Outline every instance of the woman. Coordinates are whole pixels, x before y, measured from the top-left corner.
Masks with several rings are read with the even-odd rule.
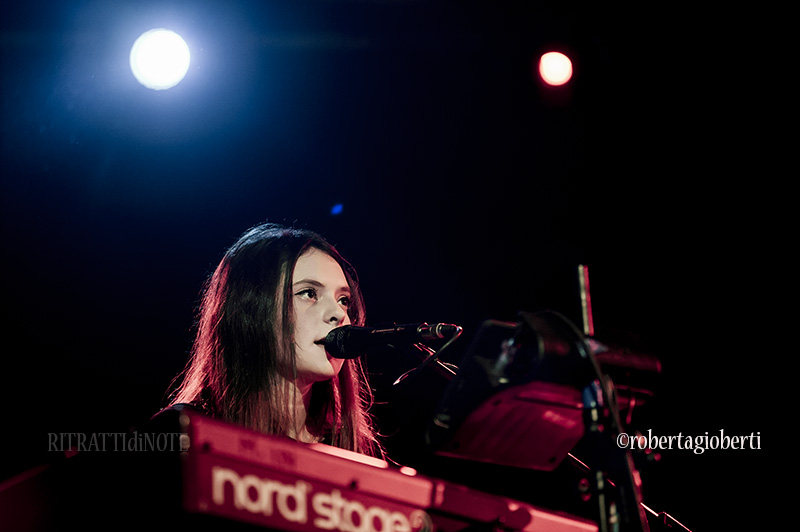
[[[301,442],[324,442],[341,448],[374,456],[382,454],[368,410],[373,398],[360,359],[340,360],[327,355],[322,341],[331,329],[349,324],[364,325],[364,306],[355,271],[336,249],[316,233],[264,223],[246,231],[226,253],[206,285],[200,308],[197,336],[181,383],[172,396],[171,405],[188,404],[212,416],[269,434],[284,435]]]

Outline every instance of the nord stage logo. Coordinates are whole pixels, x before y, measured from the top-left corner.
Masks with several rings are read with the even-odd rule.
[[[294,524],[295,529],[320,530],[346,532],[433,532],[431,517],[424,511],[417,509],[393,507],[379,500],[372,500],[358,495],[360,500],[349,499],[338,489],[325,490],[315,489],[313,485],[302,480],[290,483],[264,478],[251,474],[241,476],[230,468],[215,466],[211,469],[212,479],[212,499],[215,506],[224,507],[232,503],[234,508],[269,518],[282,520]]]

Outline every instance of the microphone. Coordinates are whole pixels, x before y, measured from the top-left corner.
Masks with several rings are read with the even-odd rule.
[[[336,328],[329,332],[324,341],[326,351],[334,358],[349,359],[360,357],[374,348],[402,344],[408,345],[423,341],[442,339],[449,337],[460,331],[460,326],[440,323],[430,325],[426,323],[415,323],[379,328],[362,327],[349,325]]]

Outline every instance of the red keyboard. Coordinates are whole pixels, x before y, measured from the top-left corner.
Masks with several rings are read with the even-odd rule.
[[[476,525],[488,525],[500,530],[534,532],[571,531],[597,531],[597,524],[576,517],[545,510],[517,501],[476,491],[463,486],[423,476],[408,468],[397,468],[382,461],[322,444],[302,445],[286,438],[266,436],[239,427],[190,412],[181,413],[181,430],[188,435],[189,445],[182,458],[183,505],[186,512],[204,514],[279,530],[296,532],[317,531],[353,532],[457,532]]]

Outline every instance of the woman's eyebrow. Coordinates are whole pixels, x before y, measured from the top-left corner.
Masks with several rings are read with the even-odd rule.
[[[321,282],[311,278],[306,278],[293,283],[292,286],[295,286],[301,284],[306,284],[324,289],[325,285]],[[349,294],[351,291],[349,285],[344,285],[339,287],[337,291],[342,292]]]
[[[293,286],[300,284],[309,284],[313,286],[320,287],[324,287],[323,283],[320,282],[314,279],[309,279],[307,278],[293,283],[292,287]]]

